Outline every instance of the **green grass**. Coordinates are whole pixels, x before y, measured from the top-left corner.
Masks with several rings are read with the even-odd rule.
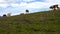
[[[52,11],[46,11],[33,13],[29,14],[25,14],[19,15],[8,17],[4,17],[0,18],[0,34],[60,34],[60,10],[52,10],[54,11],[50,10]]]

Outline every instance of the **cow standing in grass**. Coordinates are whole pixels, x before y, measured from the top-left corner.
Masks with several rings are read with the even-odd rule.
[[[29,14],[29,10],[26,10],[26,14]]]
[[[50,9],[56,10],[59,9],[58,4],[50,6]]]
[[[59,9],[58,4],[50,6],[50,9],[57,10]],[[52,16],[56,15],[55,14],[55,12],[53,10]]]
[[[6,14],[3,14],[3,17],[6,17]]]
[[[10,17],[11,15],[11,13],[9,13],[8,12],[7,17]]]

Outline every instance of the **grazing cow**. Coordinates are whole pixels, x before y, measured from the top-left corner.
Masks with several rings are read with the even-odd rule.
[[[11,13],[9,13],[8,12],[7,17],[10,17],[11,15]]]
[[[29,14],[29,10],[26,10],[26,14]]]
[[[55,5],[50,6],[50,9],[57,10],[55,9],[59,9],[58,5],[57,4]]]
[[[3,17],[6,17],[6,14],[3,14]]]

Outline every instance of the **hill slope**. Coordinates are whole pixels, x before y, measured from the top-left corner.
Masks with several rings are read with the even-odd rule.
[[[20,15],[9,17],[0,18],[0,34],[60,34],[60,10],[57,10],[53,11],[48,11],[40,12],[28,14],[23,15],[25,14],[21,15]]]

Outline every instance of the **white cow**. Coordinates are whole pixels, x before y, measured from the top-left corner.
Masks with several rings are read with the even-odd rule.
[[[9,13],[8,12],[7,17],[10,17],[11,15],[11,13]]]

